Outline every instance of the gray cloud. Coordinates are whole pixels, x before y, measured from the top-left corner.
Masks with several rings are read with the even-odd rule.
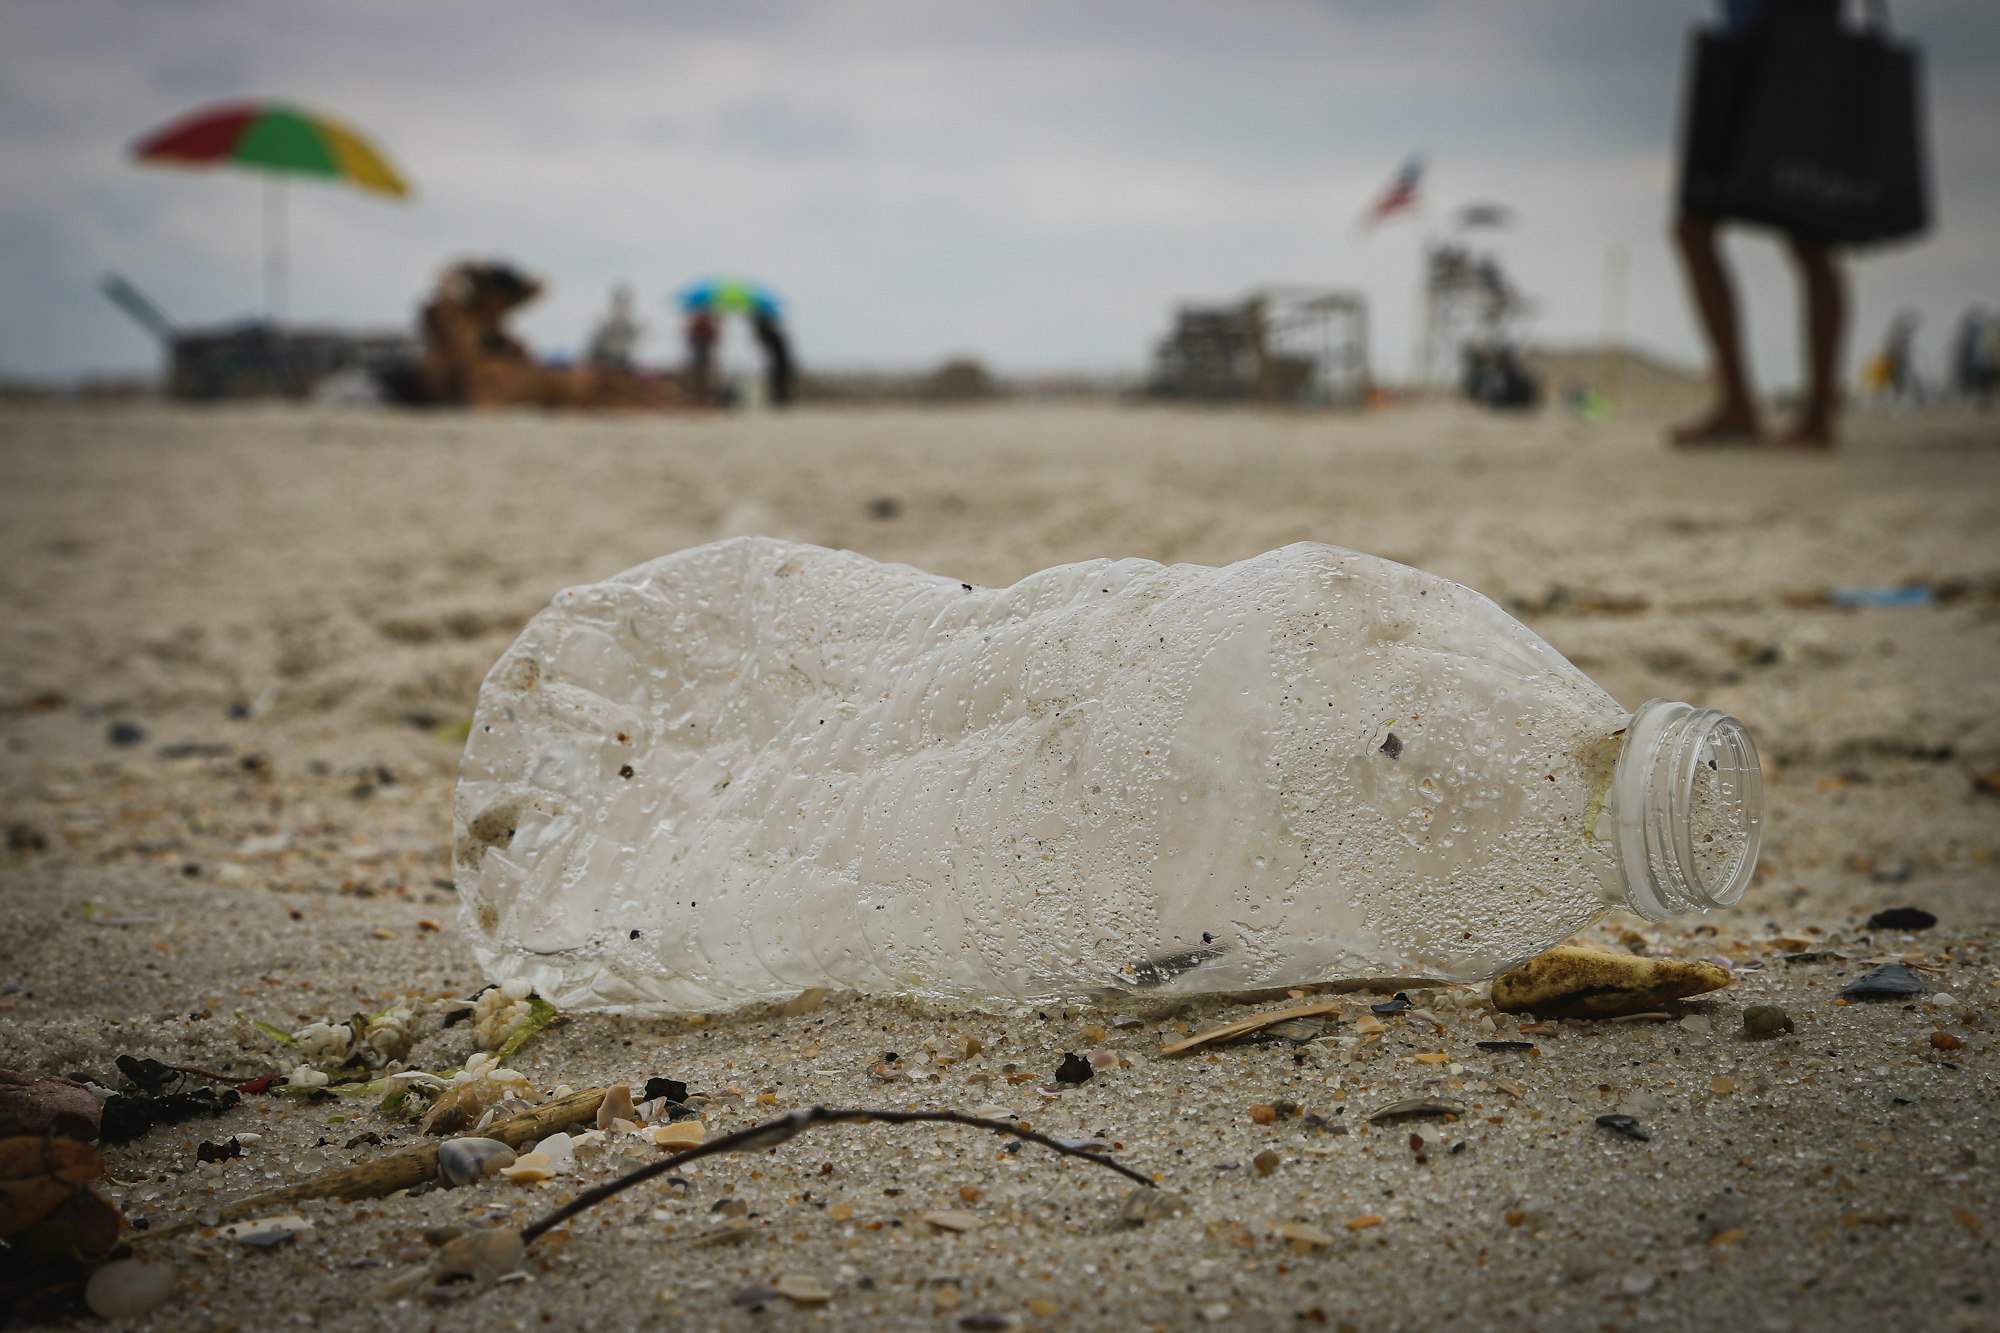
[[[294,315],[347,323],[400,323],[439,264],[460,253],[503,253],[553,280],[526,327],[541,346],[575,346],[613,281],[637,282],[665,333],[667,293],[713,269],[751,271],[786,293],[805,354],[816,363],[925,365],[946,351],[976,352],[1005,367],[1137,367],[1177,298],[1229,295],[1271,279],[1358,285],[1374,301],[1377,363],[1396,370],[1408,352],[1419,238],[1459,202],[1497,197],[1520,210],[1503,252],[1541,304],[1537,333],[1556,340],[1595,336],[1606,249],[1621,244],[1632,254],[1632,329],[1649,342],[1692,359],[1694,333],[1663,238],[1685,34],[1698,4],[1198,3],[1193,0],[1010,3],[692,4],[351,0],[307,6],[28,0],[0,13],[0,368],[53,373],[150,363],[149,344],[94,293],[102,270],[122,269],[190,322],[242,316],[258,305],[258,182],[240,175],[134,170],[120,155],[138,133],[205,99],[279,95],[337,114],[377,138],[419,186],[409,206],[309,183],[291,187]],[[1930,50],[1943,215],[1935,239],[1860,264],[1857,339],[1869,342],[1895,307],[1921,306],[1936,339],[1965,300],[2000,301],[1990,255],[2000,232],[2000,14],[1985,0],[1909,0],[1895,14]],[[1741,241],[1758,363],[1781,380],[1795,359],[1793,292],[1774,246]],[[1430,221],[1400,221],[1361,239],[1351,223],[1408,152],[1428,152]]]

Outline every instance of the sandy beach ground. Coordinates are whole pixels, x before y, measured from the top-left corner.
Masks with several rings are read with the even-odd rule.
[[[738,1013],[695,1022],[572,1015],[525,1045],[514,1063],[542,1090],[673,1077],[703,1095],[711,1133],[809,1104],[1006,1109],[1051,1135],[1101,1138],[1184,1201],[1181,1215],[1125,1227],[1126,1181],[967,1129],[836,1127],[623,1195],[533,1248],[522,1280],[452,1303],[380,1304],[378,1290],[424,1263],[427,1228],[526,1219],[656,1148],[627,1142],[585,1153],[580,1177],[301,1207],[313,1230],[268,1252],[188,1236],[148,1246],[179,1273],[157,1329],[379,1328],[1645,1328],[2000,1327],[1996,1020],[2000,1020],[2000,799],[1974,782],[2000,765],[2000,424],[1950,415],[1861,418],[1836,458],[1661,450],[1658,421],[1511,420],[1437,406],[1356,418],[1062,406],[669,419],[5,408],[0,423],[0,1066],[117,1084],[121,1052],[248,1078],[292,1063],[251,1020],[284,1028],[480,986],[451,890],[450,805],[459,743],[482,673],[554,591],[717,536],[766,531],[992,584],[1095,555],[1221,564],[1303,538],[1355,547],[1461,580],[1505,604],[1630,707],[1659,694],[1738,714],[1766,751],[1768,831],[1758,879],[1738,909],[1660,926],[1614,916],[1585,938],[1607,948],[1727,960],[1734,984],[1655,1023],[1496,1021],[1477,989],[1412,996],[1428,1014],[1357,1033],[1377,995],[1352,995],[1326,1037],[1163,1059],[1162,1044],[1255,1007],[1238,999],[987,1015],[836,995],[808,1014]],[[134,1221],[157,1227],[419,1138],[366,1103],[251,1097],[219,1119],[187,1121],[106,1150],[111,1195]],[[1836,990],[1881,960],[1921,963],[1930,993],[1910,1002],[1835,1004]],[[472,1038],[425,1009],[413,1059],[434,1069],[463,1061]],[[1829,589],[1919,581],[1929,605],[1841,609]],[[1368,1126],[1369,1111],[1412,1096],[1458,1101],[1461,1118]],[[1761,1042],[1738,1035],[1747,1004],[1783,1006],[1796,1030]],[[1122,1057],[1080,1086],[1053,1081],[1065,1051]],[[1936,914],[1923,932],[1869,930],[1871,912],[1908,905]],[[831,1289],[824,1304],[756,1292],[790,1274]],[[197,1145],[236,1137],[240,1158],[198,1164]],[[1651,1136],[1642,1143],[1594,1123],[1622,1110]],[[976,1217],[963,1233],[922,1220],[937,1209]]]

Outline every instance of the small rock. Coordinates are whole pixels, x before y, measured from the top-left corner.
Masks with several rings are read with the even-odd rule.
[[[731,1304],[739,1307],[754,1308],[763,1306],[780,1294],[774,1287],[759,1283],[742,1287],[731,1293],[729,1299]]]
[[[1496,1008],[1504,1012],[1570,1017],[1605,1017],[1656,1010],[1666,1003],[1726,987],[1732,981],[1730,971],[1711,963],[1649,958],[1565,946],[1555,948],[1493,979],[1490,996]]]
[[[1782,1031],[1788,1033],[1795,1031],[1793,1022],[1782,1008],[1772,1005],[1752,1005],[1745,1010],[1742,1022],[1742,1032],[1745,1037],[1756,1039],[1771,1037]]]
[[[1942,1030],[1934,1030],[1929,1035],[1929,1044],[1936,1050],[1949,1052],[1961,1049],[1964,1044],[1962,1040],[1950,1032]]]
[[[1280,1154],[1274,1150],[1267,1149],[1258,1153],[1253,1159],[1252,1165],[1260,1176],[1269,1176],[1277,1170],[1282,1160]]]
[[[1114,1052],[1108,1049],[1101,1049],[1092,1052],[1087,1058],[1092,1069],[1097,1070],[1115,1069],[1120,1067],[1120,1057]]]
[[[1876,968],[1856,979],[1837,993],[1837,998],[1856,1000],[1902,999],[1923,994],[1925,989],[1923,982],[1909,967],[1901,963],[1888,963]]]
[[[98,1136],[102,1108],[97,1096],[81,1083],[57,1076],[34,1076],[0,1068],[0,1136],[53,1134],[58,1137],[91,1140]]]
[[[1059,1083],[1074,1085],[1084,1083],[1094,1076],[1095,1070],[1089,1060],[1073,1052],[1066,1052],[1063,1059],[1054,1076],[1055,1080]]]
[[[1712,1034],[1712,1024],[1710,1018],[1704,1014],[1689,1014],[1681,1019],[1679,1025],[1682,1029],[1699,1035],[1706,1036]]]
[[[1219,1323],[1228,1319],[1232,1312],[1231,1307],[1225,1302],[1216,1301],[1204,1304],[1198,1307],[1197,1312],[1199,1316],[1204,1322]]]
[[[148,735],[145,729],[137,724],[121,720],[112,722],[107,729],[107,739],[110,744],[121,747],[129,747],[143,743]]]
[[[1642,1296],[1654,1289],[1659,1279],[1652,1272],[1641,1270],[1626,1275],[1620,1283],[1621,1292],[1631,1296]]]
[[[1020,1318],[1010,1313],[994,1311],[981,1311],[959,1316],[957,1327],[970,1333],[1004,1333],[1022,1326]]]
[[[84,1301],[99,1318],[110,1320],[139,1318],[158,1308],[171,1298],[177,1286],[177,1274],[172,1266],[164,1263],[148,1263],[133,1259],[120,1259],[103,1264],[94,1271],[84,1289]]]
[[[1278,1118],[1278,1113],[1273,1106],[1261,1103],[1252,1105],[1248,1112],[1249,1117],[1254,1122],[1260,1124],[1271,1124]]]
[[[1638,1141],[1650,1141],[1650,1137],[1641,1127],[1633,1116],[1622,1114],[1607,1114],[1596,1117],[1596,1124]]]
[[[1414,1007],[1406,992],[1397,992],[1390,1000],[1369,1005],[1370,1011],[1377,1016],[1388,1017],[1406,1012]]]
[[[687,1085],[684,1081],[662,1077],[649,1077],[643,1091],[643,1101],[663,1100],[677,1104],[686,1102],[689,1090]]]
[[[1936,926],[1937,919],[1934,914],[1916,907],[1902,907],[1878,911],[1868,918],[1867,927],[1872,930],[1921,931]]]

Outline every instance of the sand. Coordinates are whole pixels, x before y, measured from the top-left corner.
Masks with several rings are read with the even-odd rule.
[[[1494,595],[1630,706],[1659,694],[1735,712],[1767,754],[1769,830],[1758,880],[1736,910],[1657,926],[1613,916],[1584,942],[1732,964],[1734,984],[1658,1023],[1494,1021],[1477,989],[1412,996],[1441,1022],[1394,1017],[1373,1041],[1354,1033],[1375,995],[1347,996],[1328,1040],[1162,1058],[1162,1045],[1255,1007],[1232,999],[988,1015],[837,995],[812,1012],[650,1020],[574,1014],[525,1046],[515,1064],[542,1089],[671,1076],[706,1094],[715,1132],[810,1103],[1005,1108],[1053,1135],[1101,1137],[1186,1201],[1182,1216],[1123,1227],[1126,1181],[965,1129],[834,1128],[627,1194],[534,1248],[525,1280],[442,1306],[377,1304],[378,1289],[421,1264],[427,1227],[535,1216],[579,1187],[575,1179],[303,1207],[314,1229],[270,1253],[166,1239],[181,1284],[152,1327],[953,1327],[968,1314],[1008,1315],[1033,1328],[1817,1327],[1885,1319],[1913,1328],[2000,1327],[1994,1013],[2000,1009],[2000,802],[1972,782],[2000,758],[2000,426],[1946,415],[1860,419],[1836,458],[1662,451],[1654,418],[1599,425],[1424,407],[1359,418],[1101,407],[836,411],[683,419],[8,408],[0,420],[0,779],[10,843],[0,862],[0,1066],[118,1082],[113,1057],[129,1052],[248,1078],[289,1064],[251,1019],[286,1027],[482,984],[458,928],[448,851],[457,744],[483,671],[553,591],[719,535],[768,531],[990,584],[1101,554],[1221,563],[1299,539],[1331,541],[1418,565]],[[253,1097],[218,1121],[191,1121],[106,1150],[113,1198],[155,1227],[419,1137],[366,1104]],[[1840,985],[1891,957],[1923,963],[1932,992],[1917,1003],[1835,1004]],[[1826,591],[1919,580],[1938,594],[1924,607],[1839,609]],[[793,1273],[833,1288],[825,1305],[732,1305],[731,1296]],[[1361,1128],[1369,1110],[1420,1094],[1461,1102],[1460,1119]],[[470,1039],[423,1016],[416,1057],[434,1068],[463,1060]],[[1747,1004],[1784,1006],[1797,1030],[1762,1042],[1737,1035]],[[1866,929],[1869,912],[1911,904],[1938,916],[1921,934]],[[1081,1086],[1052,1081],[1065,1051],[1123,1057]],[[196,1144],[249,1134],[241,1159],[197,1166]],[[1623,1110],[1652,1135],[1640,1143],[1594,1124]],[[920,1221],[938,1208],[978,1215],[962,1235]],[[584,1182],[623,1162],[635,1146],[586,1157]],[[1493,1036],[1533,1042],[1532,1054],[1479,1050]]]

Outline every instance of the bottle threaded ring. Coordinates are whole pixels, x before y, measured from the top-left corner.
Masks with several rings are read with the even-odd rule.
[[[1608,802],[1629,906],[1652,920],[1732,905],[1741,898],[1755,869],[1762,833],[1762,772],[1754,744],[1740,721],[1722,712],[1656,698],[1639,707],[1628,723]]]

